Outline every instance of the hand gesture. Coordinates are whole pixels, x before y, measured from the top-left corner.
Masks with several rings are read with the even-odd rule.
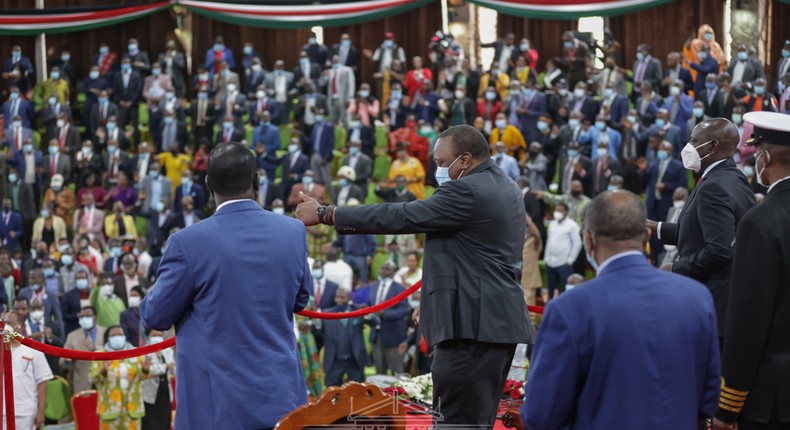
[[[408,344],[404,342],[398,345],[398,354],[402,356],[403,355],[405,354],[408,348]]]
[[[319,220],[316,211],[321,205],[317,200],[309,196],[303,192],[300,192],[299,196],[302,202],[298,204],[295,213],[295,217],[303,222],[307,226],[311,226],[319,224]]]
[[[419,307],[415,309],[412,315],[412,320],[415,326],[417,326],[419,325],[420,315],[420,309]]]

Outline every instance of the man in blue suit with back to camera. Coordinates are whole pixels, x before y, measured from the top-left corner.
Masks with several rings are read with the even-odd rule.
[[[160,265],[156,283],[140,306],[140,315],[146,327],[165,331],[175,324],[178,337],[177,401],[179,408],[175,429],[272,429],[285,414],[307,402],[305,382],[293,328],[293,313],[304,309],[312,292],[304,226],[301,222],[266,211],[257,204],[258,177],[254,155],[241,143],[228,143],[218,147],[209,155],[206,183],[218,206],[214,216],[170,236]],[[261,367],[262,358],[268,363]]]
[[[536,341],[521,420],[517,427],[539,430],[572,429],[694,429],[716,412],[718,406],[720,365],[715,307],[711,295],[703,285],[692,279],[652,268],[642,254],[650,235],[645,220],[645,209],[639,197],[627,191],[607,191],[595,198],[586,209],[583,241],[589,263],[597,270],[597,278],[581,285],[551,301],[547,307]]]

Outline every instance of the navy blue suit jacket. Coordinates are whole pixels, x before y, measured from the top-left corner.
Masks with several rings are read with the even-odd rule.
[[[13,153],[10,164],[16,168],[19,174],[19,178],[24,179],[26,172],[26,165],[25,160],[24,151],[17,151]],[[43,157],[42,152],[34,149],[34,155],[35,163],[36,167],[43,167],[42,161]]]
[[[13,253],[20,245],[20,239],[24,234],[24,223],[21,214],[15,211],[11,211],[8,222],[6,224],[4,212],[0,212],[0,238],[5,242],[5,246]],[[9,237],[9,232],[15,232],[16,237],[13,238]]]
[[[659,173],[659,162],[657,161],[650,165],[643,175],[643,183],[646,184],[646,198],[645,203],[648,214],[648,218],[658,221],[666,221],[669,209],[673,204],[672,196],[676,188],[681,187],[686,188],[688,184],[688,174],[682,163],[672,157],[669,161],[661,181],[666,185],[660,199],[656,199],[656,186]]]
[[[327,280],[326,279],[320,302],[316,304],[319,309],[327,309],[335,306],[335,295],[339,287],[337,283]]]
[[[335,361],[337,353],[337,344],[338,340],[344,337],[349,337],[352,351],[352,356],[360,367],[366,366],[369,361],[364,339],[364,323],[375,326],[378,322],[378,318],[375,314],[368,317],[361,317],[342,320],[323,320],[320,334],[324,341],[323,369],[326,375],[330,373]],[[358,307],[350,303],[341,307],[336,306],[327,309],[326,312],[340,312],[353,311],[358,309]]]
[[[195,183],[193,183],[190,188],[189,195],[193,197],[194,207],[197,211],[202,211],[206,203],[206,192],[202,185]],[[172,209],[176,212],[180,212],[182,209],[181,200],[183,196],[183,185],[177,187]]]
[[[20,97],[17,112],[21,119],[23,128],[33,129],[34,127],[33,121],[35,113],[33,103]],[[7,129],[11,128],[13,119],[12,108],[12,101],[6,101],[2,106],[2,112],[4,120],[4,127]]]
[[[720,368],[715,309],[711,295],[703,285],[691,279],[653,268],[642,255],[628,255],[611,261],[596,278],[563,294],[548,304],[535,344],[522,414],[527,429],[694,429],[700,417],[710,417],[716,412],[719,400]]]
[[[305,151],[311,154],[314,150],[315,146],[315,142],[318,137],[318,129],[323,128],[318,149],[322,159],[326,161],[331,161],[333,158],[333,152],[335,144],[334,139],[335,139],[334,128],[332,125],[327,122],[320,123],[313,127],[311,135],[303,138],[303,147]]]
[[[62,307],[63,319],[65,330],[65,334],[71,333],[73,331],[80,328],[78,315],[81,310],[80,301],[80,292],[77,288],[73,288],[64,294],[62,300]]]
[[[399,346],[406,338],[406,318],[409,314],[410,309],[406,300],[400,302],[396,305],[384,311],[380,318],[381,322],[377,329],[371,330],[370,337],[370,343],[380,342],[383,347],[389,348]],[[384,300],[389,300],[405,290],[404,286],[396,282],[392,281],[389,289]],[[368,304],[371,306],[375,304],[377,298],[380,281],[376,281],[370,285],[369,300]]]
[[[529,112],[520,118],[520,128],[528,144],[533,141],[540,140],[540,133],[537,128],[537,124],[539,116],[547,116],[547,97],[542,93],[536,92],[526,107]]]
[[[611,124],[618,125],[623,117],[627,116],[628,108],[629,110],[629,102],[627,97],[619,95],[616,95],[610,107],[610,118]]]
[[[175,428],[223,428],[246,429],[272,427],[286,414],[307,401],[305,381],[293,328],[293,313],[304,309],[312,292],[305,228],[300,221],[264,210],[252,199],[221,206],[213,216],[171,236],[159,267],[156,283],[141,304],[141,318],[147,327],[165,331],[175,324],[178,335],[176,396],[180,411],[176,419]],[[265,367],[260,365],[262,356],[267,358]]]

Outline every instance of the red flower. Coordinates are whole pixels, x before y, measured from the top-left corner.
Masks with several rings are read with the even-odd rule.
[[[383,389],[383,393],[393,396],[399,396],[408,397],[405,390],[401,387],[397,387],[391,386]]]

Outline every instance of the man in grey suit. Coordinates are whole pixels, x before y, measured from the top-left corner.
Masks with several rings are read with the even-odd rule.
[[[663,78],[663,74],[661,62],[657,59],[651,56],[651,46],[647,44],[640,44],[637,49],[637,56],[633,66],[634,75],[625,79],[633,81],[633,85],[632,100],[635,100],[641,92],[641,87],[642,83],[647,82],[651,83],[653,89],[659,89]]]
[[[332,67],[323,74],[319,82],[322,87],[325,86],[328,105],[329,121],[334,125],[342,124],[347,127],[348,121],[347,109],[349,101],[353,98],[356,90],[355,77],[353,71],[350,67],[340,64],[338,55],[332,56]]]
[[[148,175],[142,181],[140,188],[142,196],[140,207],[142,213],[148,213],[156,203],[163,201],[172,202],[172,187],[170,179],[166,176],[160,174],[161,168],[159,162],[153,161],[150,166]]]
[[[269,96],[274,98],[276,104],[279,112],[279,124],[287,124],[290,113],[290,96],[295,84],[295,76],[292,72],[284,70],[284,64],[283,60],[277,60],[274,66],[274,70],[266,75],[264,82]]]
[[[502,172],[490,158],[488,143],[479,131],[467,125],[458,125],[439,135],[434,152],[439,186],[430,198],[413,202],[337,208],[323,205],[303,194],[295,215],[308,226],[322,223],[336,226],[337,232],[345,234],[403,234],[426,233],[423,285],[420,311],[415,311],[414,317],[429,345],[435,346],[433,371],[434,405],[441,405],[444,421],[436,424],[438,429],[447,424],[469,428],[491,428],[494,424],[501,394],[517,343],[532,343],[534,334],[519,281],[525,229],[525,212],[522,195],[517,185]]]
[[[352,140],[348,145],[348,154],[343,159],[341,165],[344,166],[349,166],[353,168],[355,172],[355,179],[353,183],[362,189],[365,197],[367,198],[369,181],[372,175],[373,165],[373,160],[361,151],[361,140]]]
[[[180,52],[176,51],[176,46],[175,41],[171,39],[167,42],[165,51],[159,54],[158,61],[162,68],[162,72],[172,78],[172,84],[175,89],[176,97],[184,97],[185,75],[186,63],[184,54]]]

